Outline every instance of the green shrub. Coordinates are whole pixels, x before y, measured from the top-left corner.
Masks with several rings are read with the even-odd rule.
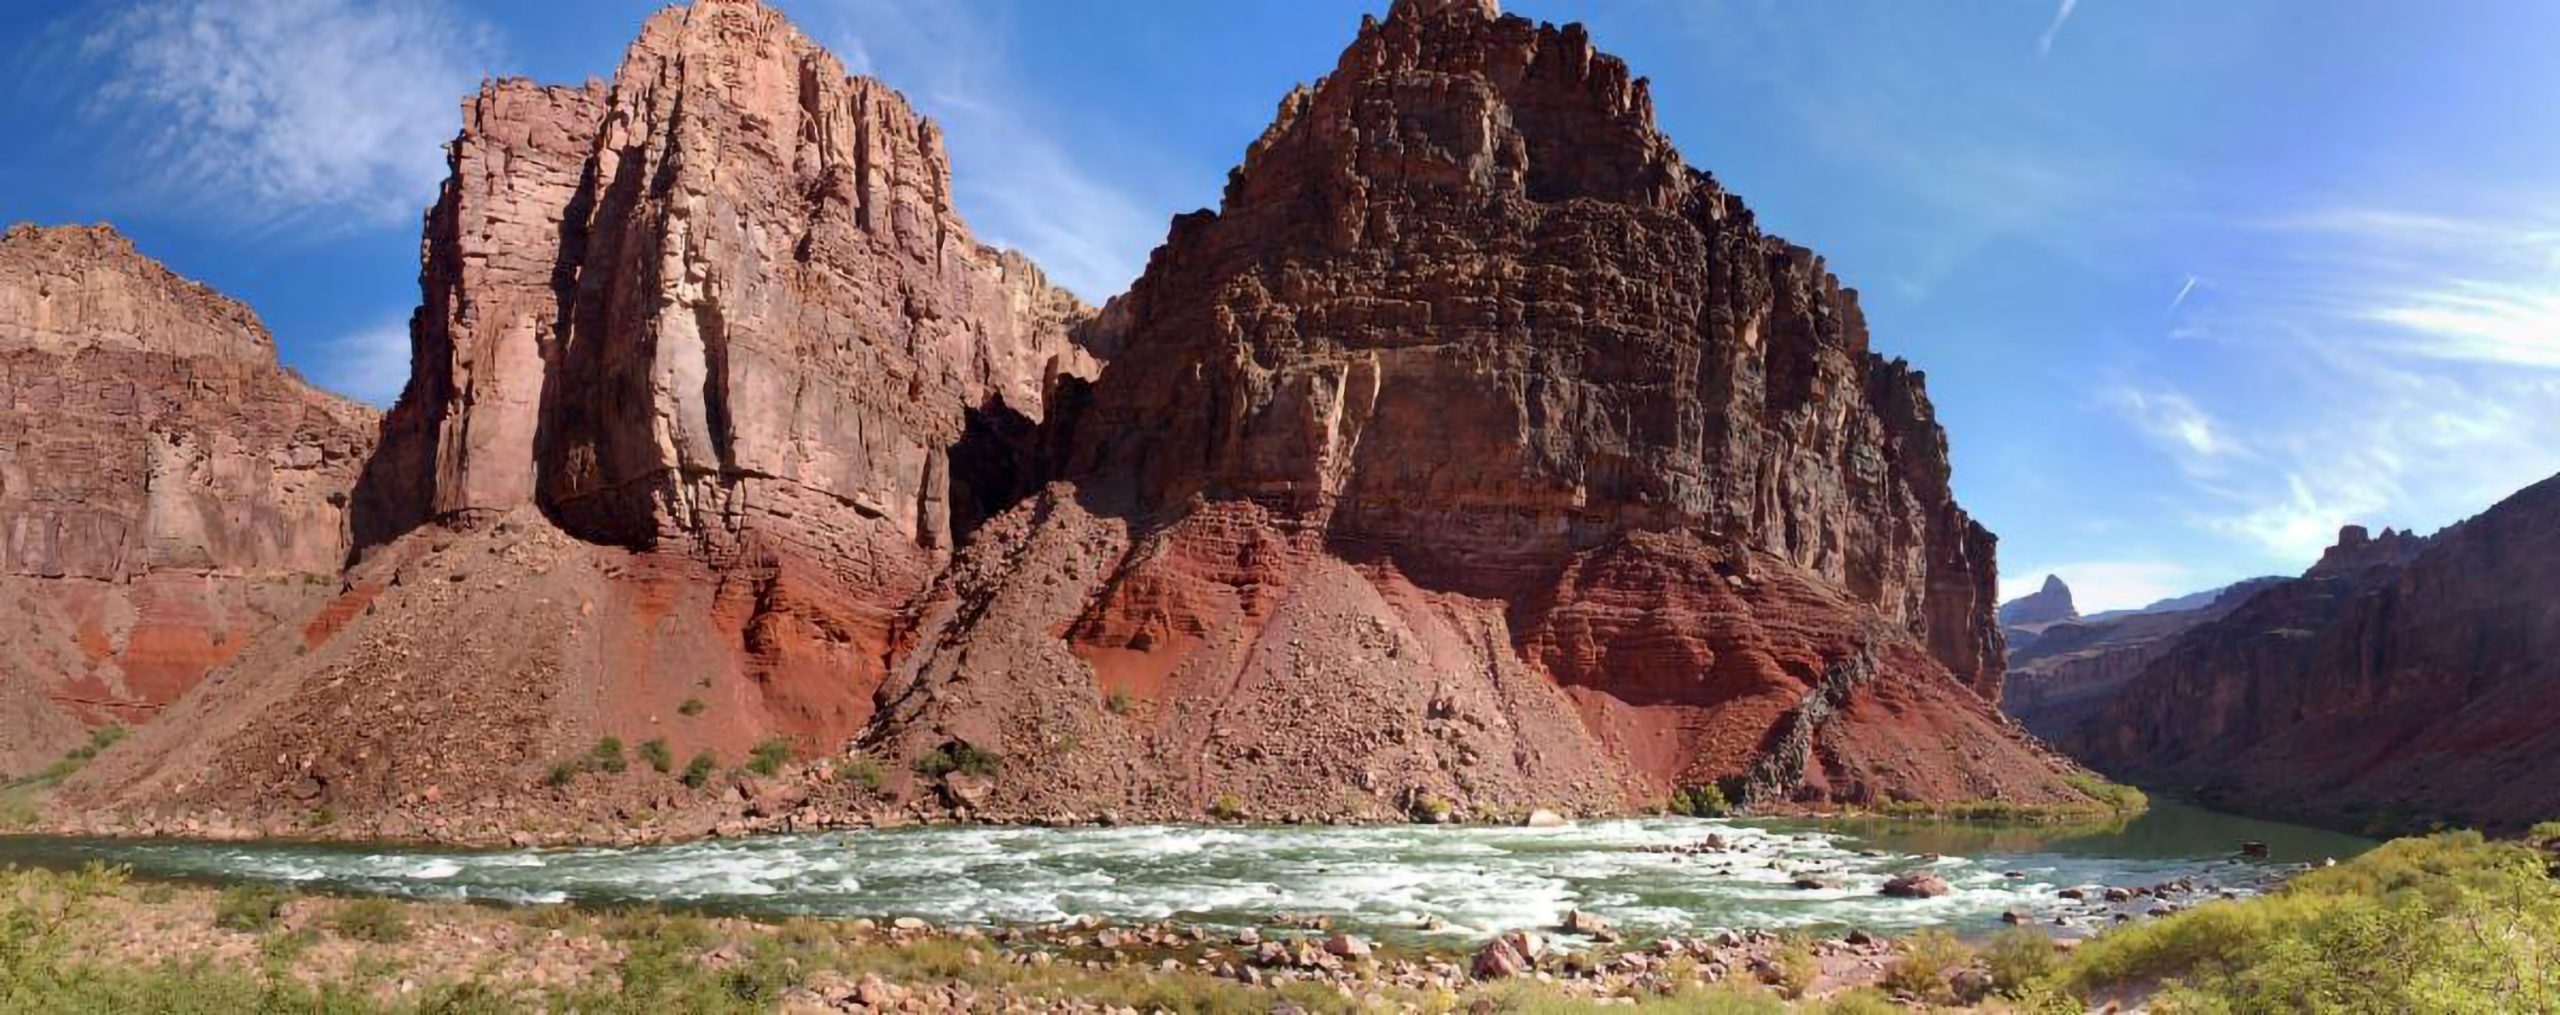
[[[253,933],[263,932],[274,926],[291,897],[286,892],[270,886],[254,884],[241,884],[226,888],[216,897],[213,922],[220,928]]]
[[[773,776],[794,758],[795,750],[790,740],[777,736],[761,741],[751,749],[750,758],[746,765],[749,770],[760,776]]]
[[[1903,942],[1903,954],[1886,971],[1881,983],[1886,990],[1934,1004],[1949,1004],[1956,1000],[1950,985],[1950,976],[1971,963],[1972,952],[1949,932],[1930,928],[1914,934]]]
[[[1824,1015],[1907,1015],[1908,1010],[1884,994],[1872,988],[1844,992],[1823,1000],[1818,1010]],[[1799,1011],[1816,1010],[1809,1007]]]
[[[1720,787],[1710,784],[1702,784],[1675,791],[1670,798],[1669,809],[1674,813],[1690,817],[1707,818],[1722,817],[1730,814],[1731,806],[1725,794]]]
[[[1232,792],[1219,794],[1209,805],[1208,814],[1215,819],[1225,821],[1241,820],[1245,815],[1245,807],[1241,799]]]
[[[1982,954],[1997,990],[2006,995],[2016,996],[2027,992],[2053,972],[2058,963],[2055,946],[2045,933],[2028,927],[2009,927],[1996,935],[1982,948]]]
[[[689,761],[680,777],[683,784],[689,787],[698,788],[705,786],[718,767],[716,753],[706,749],[696,753]]]
[[[288,968],[302,957],[319,939],[319,934],[307,928],[269,934],[259,943],[259,957],[272,968]]]
[[[678,711],[680,715],[688,717],[697,716],[703,713],[707,707],[699,697],[689,697],[680,704]]]
[[[1116,716],[1128,716],[1132,714],[1135,708],[1133,699],[1124,691],[1114,691],[1105,697],[1105,709]]]
[[[616,736],[605,736],[598,741],[589,752],[588,760],[594,768],[609,773],[618,774],[626,770],[627,765],[622,741]]]
[[[573,782],[582,771],[582,767],[578,762],[565,760],[554,763],[547,772],[543,781],[546,786],[557,788],[566,786]]]
[[[1785,997],[1791,1000],[1804,998],[1819,977],[1820,964],[1809,943],[1799,937],[1791,937],[1769,956],[1777,975],[1773,985]]]
[[[68,759],[85,762],[129,736],[129,732],[124,726],[111,724],[92,731],[86,744],[73,750],[66,755]]]
[[[2082,771],[2067,777],[2067,782],[2094,802],[2116,813],[2131,814],[2147,810],[2149,805],[2147,795],[2133,787],[2115,783],[2091,772]]]
[[[993,752],[986,751],[964,741],[954,741],[918,755],[911,765],[917,774],[930,778],[936,778],[955,772],[984,777],[993,777],[1000,768],[1001,757]]]
[[[639,755],[653,770],[661,774],[670,773],[673,769],[672,752],[665,738],[654,738],[641,744],[638,748]]]
[[[868,791],[877,792],[885,784],[886,774],[879,762],[866,753],[855,752],[836,759],[833,763],[834,776],[839,781],[850,782]]]
[[[409,933],[407,912],[402,904],[391,899],[375,897],[352,900],[341,904],[332,915],[332,926],[341,937],[378,943],[391,943],[406,939]]]

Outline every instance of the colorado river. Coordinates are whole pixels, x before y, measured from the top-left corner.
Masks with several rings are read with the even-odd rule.
[[[2159,884],[2183,878],[2242,894],[2262,889],[2303,864],[2360,852],[2370,841],[2164,804],[2122,828],[2086,833],[1753,820],[1635,819],[1579,822],[1562,828],[1143,826],[1107,828],[937,827],[779,836],[646,847],[482,852],[324,845],[0,838],[0,864],[72,866],[93,861],[129,866],[138,876],[216,882],[259,881],[321,891],[530,904],[661,905],[764,916],[919,917],[938,923],[1046,923],[1085,913],[1115,922],[1173,918],[1219,925],[1261,923],[1283,913],[1330,915],[1338,925],[1412,943],[1458,943],[1512,928],[1551,925],[1569,908],[1596,910],[1637,936],[1733,928],[1852,926],[1891,932],[1937,925],[1982,932],[2011,910],[2041,921],[2075,911],[2056,891],[2066,886]],[[1897,899],[1878,894],[1889,876],[1923,868],[1944,877],[1953,891],[1934,899]],[[2238,857],[2243,839],[2269,843],[2268,858]],[[1682,853],[1713,836],[1722,850]],[[1796,888],[1799,876],[1829,881],[1830,887]],[[2099,923],[2081,906],[2073,918]]]

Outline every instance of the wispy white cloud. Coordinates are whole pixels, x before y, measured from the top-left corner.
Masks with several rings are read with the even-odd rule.
[[[2202,247],[2223,251],[2212,272],[2214,299],[2179,312],[2175,335],[2210,344],[2180,357],[2249,372],[2249,385],[2200,374],[2181,392],[2153,378],[2111,387],[2104,402],[2176,463],[2185,487],[2172,498],[2191,526],[2275,565],[2307,565],[2346,523],[2431,528],[2457,521],[2560,469],[2560,348],[2560,214],[2560,201],[2512,200],[2492,215],[2363,203],[2326,206],[2223,224]]]
[[[396,399],[409,377],[411,348],[408,322],[404,315],[331,339],[314,359],[318,364],[311,379],[322,388],[385,409]]]
[[[2172,389],[2123,386],[2107,393],[2107,400],[2133,425],[2179,457],[2182,468],[2194,474],[2217,470],[2225,460],[2245,454],[2245,448],[2230,435],[2225,427],[2183,393]]]
[[[1023,250],[1057,282],[1094,303],[1118,295],[1138,274],[1148,254],[1165,236],[1168,216],[1085,166],[1037,89],[1022,82],[1007,62],[1008,40],[1001,27],[958,0],[802,0],[792,8],[853,72],[875,75],[906,92],[942,125],[952,157],[957,197],[973,230],[988,243]]]
[[[136,125],[120,138],[134,147],[132,164],[150,167],[146,181],[176,200],[200,202],[207,211],[268,225],[280,222],[386,224],[414,219],[431,199],[445,168],[440,148],[458,127],[458,101],[477,83],[496,44],[492,31],[435,0],[170,0],[126,7],[85,40],[80,52],[104,72],[93,111],[104,122]]]
[[[2061,0],[2050,24],[2038,39],[2037,48],[2039,58],[2048,57],[2060,32],[2076,10],[2079,0]]]
[[[2492,214],[2466,215],[2371,206],[2325,208],[2255,223],[2289,255],[2260,272],[2261,301],[2301,319],[2326,325],[2332,335],[2381,354],[2539,369],[2560,369],[2560,219],[2547,202],[2523,202]]]

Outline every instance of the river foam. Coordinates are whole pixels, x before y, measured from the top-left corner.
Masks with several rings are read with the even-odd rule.
[[[1114,921],[1178,918],[1216,925],[1262,924],[1281,914],[1320,915],[1379,936],[1440,943],[1555,923],[1568,909],[1592,909],[1637,936],[1818,925],[1899,931],[1928,926],[1989,929],[2008,911],[2033,919],[2104,919],[2058,896],[2058,888],[2098,884],[2145,885],[2192,878],[2243,894],[2269,884],[2288,868],[2200,850],[2190,854],[2131,848],[2110,853],[2107,839],[1992,840],[1958,854],[1840,830],[1777,822],[1657,818],[1582,822],[1556,828],[1135,826],[1110,828],[944,827],[776,836],[649,847],[462,852],[282,845],[54,840],[0,840],[0,861],[125,863],[144,876],[273,882],[309,889],[529,904],[669,905],[754,914],[924,918],[938,923],[1032,924],[1087,914]],[[1935,899],[1899,899],[1880,894],[1889,877],[1923,868],[1944,878],[1952,891]],[[1713,836],[1720,849],[1685,852]],[[1802,876],[1834,887],[1797,888]]]

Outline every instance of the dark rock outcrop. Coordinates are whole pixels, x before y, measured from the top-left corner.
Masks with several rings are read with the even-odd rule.
[[[2560,641],[2560,477],[2542,482],[2433,537],[2352,527],[2302,578],[2262,589],[2225,617],[2190,631],[2062,742],[2076,754],[2109,771],[2236,808],[2382,832],[2444,822],[2510,829],[2560,814],[2560,783],[2539,776],[2560,768]]]
[[[145,721],[243,646],[252,635],[326,590],[349,551],[346,499],[359,465],[373,444],[373,412],[310,387],[280,366],[270,336],[249,309],[148,259],[112,228],[20,226],[0,237],[0,596],[12,604],[0,613],[0,681],[12,685],[0,707],[20,718],[0,720],[0,773],[50,762],[85,723]]]
[[[1403,3],[1363,28],[1330,77],[1292,93],[1231,178],[1221,209],[1180,216],[1143,277],[1097,321],[1095,346],[1118,350],[1073,427],[1066,484],[988,524],[930,600],[867,743],[892,758],[959,741],[1012,758],[995,799],[1016,810],[1195,809],[1229,795],[1272,813],[1400,812],[1432,799],[1489,809],[1617,806],[1683,785],[1723,783],[1763,804],[1995,797],[2042,803],[2071,799],[2066,771],[1996,715],[2002,645],[1992,615],[1993,541],[1950,497],[1945,444],[1916,371],[1872,352],[1857,301],[1811,252],[1762,233],[1743,203],[1682,161],[1655,127],[1648,86],[1574,27],[1542,26],[1477,3]]]

